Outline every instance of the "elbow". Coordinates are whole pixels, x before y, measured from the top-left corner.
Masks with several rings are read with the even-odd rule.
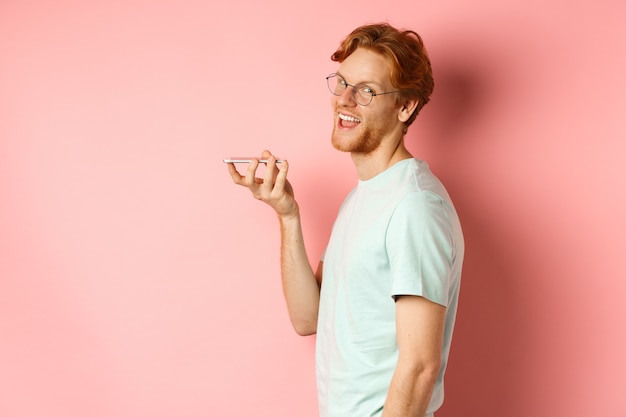
[[[442,364],[441,360],[433,358],[433,359],[426,361],[421,364],[419,373],[425,383],[429,385],[434,386],[439,376],[441,369]]]
[[[310,336],[316,334],[316,330],[295,328],[295,330],[298,335],[301,336]]]
[[[442,363],[439,358],[423,358],[420,360],[406,363],[402,368],[411,375],[412,375],[419,381],[421,386],[434,386],[439,377],[441,369]]]
[[[425,378],[430,384],[434,386],[439,377],[441,369],[441,361],[437,362],[433,362],[428,364],[424,369],[423,373]]]
[[[300,336],[309,336],[317,333],[317,321],[298,321],[300,322],[292,321],[292,325],[296,333]]]

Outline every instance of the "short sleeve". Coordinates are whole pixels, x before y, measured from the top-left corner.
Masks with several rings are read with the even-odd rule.
[[[415,191],[404,197],[395,210],[389,222],[386,237],[386,247],[391,270],[391,296],[395,298],[400,295],[412,295],[421,296],[440,305],[447,306],[450,281],[450,275],[454,253],[453,227],[450,218],[450,207],[436,194],[430,191]]]

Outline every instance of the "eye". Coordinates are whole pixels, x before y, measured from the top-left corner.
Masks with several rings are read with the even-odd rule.
[[[366,85],[363,85],[359,87],[359,91],[363,94],[368,95],[374,95],[375,93],[373,89]]]
[[[345,88],[348,85],[346,81],[344,81],[346,80],[340,77],[336,77],[338,78],[338,84]]]

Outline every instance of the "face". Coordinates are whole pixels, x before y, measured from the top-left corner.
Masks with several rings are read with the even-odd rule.
[[[334,124],[332,136],[332,144],[336,149],[346,152],[369,154],[379,148],[384,139],[402,131],[402,123],[398,118],[399,107],[396,100],[396,94],[376,95],[368,106],[359,105],[352,96],[352,87],[348,87],[341,96],[332,96],[331,102],[334,112]],[[389,79],[389,66],[384,56],[367,49],[359,48],[343,61],[337,71],[349,84],[354,85],[362,83],[366,84],[378,93],[395,90]]]

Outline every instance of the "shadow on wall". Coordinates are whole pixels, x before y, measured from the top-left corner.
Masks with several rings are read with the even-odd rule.
[[[498,81],[503,69],[494,63],[497,52],[487,50],[482,43],[480,54],[494,54],[486,61],[465,45],[449,45],[442,51],[450,55],[440,56],[434,66],[436,85],[434,94],[424,121],[428,136],[414,141],[425,148],[426,158],[448,189],[454,201],[463,225],[466,248],[460,303],[449,365],[446,377],[446,399],[437,416],[493,417],[514,416],[519,411],[517,389],[523,361],[519,357],[519,345],[524,336],[520,330],[522,307],[515,284],[516,259],[503,243],[515,238],[491,223],[488,212],[480,206],[494,204],[487,187],[482,187],[476,178],[472,179],[474,155],[479,155],[479,146],[489,146],[489,134],[482,126],[489,126],[491,109],[499,107],[505,84]]]
[[[471,68],[467,63],[454,64],[450,63],[445,63],[434,68],[435,86],[433,98],[426,108],[429,112],[425,120],[434,130],[433,139],[437,141],[449,141],[457,139],[463,141],[464,131],[479,119],[484,108],[485,93],[490,83],[485,79],[487,74],[483,74]]]

